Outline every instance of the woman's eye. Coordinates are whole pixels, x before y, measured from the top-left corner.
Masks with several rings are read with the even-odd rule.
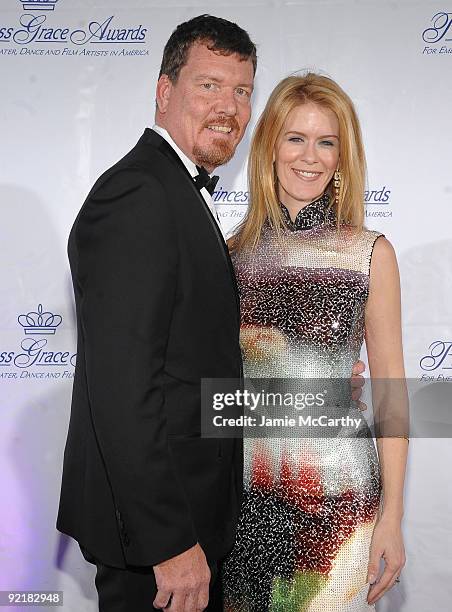
[[[321,141],[321,144],[329,146],[334,146],[334,143],[332,141],[324,140],[326,141]]]
[[[301,137],[297,137],[293,136],[294,137],[289,137],[289,141],[292,142],[303,142],[303,139]]]

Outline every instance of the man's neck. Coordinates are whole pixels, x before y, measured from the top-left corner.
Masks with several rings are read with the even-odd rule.
[[[181,159],[186,167],[188,168],[193,177],[196,172],[195,163],[179,146],[172,136],[164,126],[158,125],[156,122],[153,127],[156,132],[160,134],[170,145]]]
[[[178,148],[187,158],[189,160],[194,164],[196,165],[196,161],[188,151],[184,149],[183,145],[179,142],[178,141],[177,134],[175,134],[169,129],[165,126],[160,124],[156,121],[155,122],[155,126],[161,129],[166,131],[166,132],[170,137],[173,142]]]
[[[164,125],[162,125],[155,119],[155,126],[161,129],[166,131],[169,136],[180,152],[182,152],[185,157],[196,166],[200,165],[197,160],[193,158],[192,153],[185,150],[183,146],[178,142],[177,135],[172,132],[169,128]],[[215,168],[208,167],[204,165],[205,168],[210,175],[215,169]]]

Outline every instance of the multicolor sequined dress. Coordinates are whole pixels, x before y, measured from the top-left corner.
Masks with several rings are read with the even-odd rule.
[[[366,582],[370,542],[380,503],[380,469],[372,437],[339,433],[333,436],[280,438],[264,437],[244,438],[244,500],[235,545],[224,566],[223,583],[226,612],[360,612],[374,610],[366,601],[369,586]],[[364,335],[364,312],[368,295],[370,264],[373,246],[380,233],[343,226],[338,232],[333,210],[329,208],[329,197],[325,195],[301,210],[294,223],[283,206],[287,228],[280,237],[267,226],[258,247],[251,255],[242,252],[233,256],[241,302],[241,340],[245,377],[281,379],[350,379],[353,364],[359,357]],[[349,414],[361,414],[356,407],[350,405]]]

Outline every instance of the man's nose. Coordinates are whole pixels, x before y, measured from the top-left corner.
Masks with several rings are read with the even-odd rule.
[[[237,114],[237,102],[235,98],[235,92],[231,89],[225,88],[222,89],[217,98],[215,106],[215,111],[219,114],[223,114],[229,116],[233,116]]]

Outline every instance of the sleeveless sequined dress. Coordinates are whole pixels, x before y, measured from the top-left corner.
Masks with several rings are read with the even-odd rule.
[[[223,568],[223,586],[226,612],[361,612],[375,610],[366,601],[369,586],[366,582],[370,542],[379,509],[381,489],[379,463],[372,437],[339,436],[335,437],[305,438],[244,438],[244,498],[235,545]],[[329,207],[329,196],[324,195],[301,210],[294,223],[283,206],[287,228],[280,239],[268,226],[264,230],[258,248],[251,256],[241,253],[233,256],[241,303],[241,341],[245,377],[290,379],[333,378],[349,380],[353,364],[359,357],[364,335],[364,311],[368,295],[370,264],[374,243],[381,234],[366,230],[359,232],[345,225],[338,233],[334,213]],[[349,411],[361,414],[354,406]]]

